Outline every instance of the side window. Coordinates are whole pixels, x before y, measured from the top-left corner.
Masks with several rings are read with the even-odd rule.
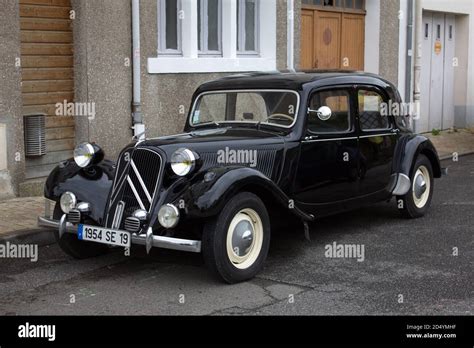
[[[342,90],[334,90],[317,92],[310,98],[310,109],[317,110],[325,105],[331,109],[331,116],[328,118],[322,117],[315,112],[310,112],[308,116],[308,131],[316,133],[332,133],[347,132],[351,129],[350,114],[350,95],[348,91],[340,89]]]
[[[378,93],[372,90],[368,90],[360,89],[358,92],[358,98],[359,120],[361,130],[366,131],[385,129],[390,128],[389,120],[387,116],[382,115],[381,111],[382,105],[384,101],[383,97]]]

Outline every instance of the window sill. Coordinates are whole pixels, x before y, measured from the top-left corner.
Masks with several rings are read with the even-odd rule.
[[[243,57],[233,58],[211,57],[188,58],[178,57],[155,57],[153,58],[148,58],[148,73],[153,74],[178,73],[201,73],[224,72],[266,71],[276,70],[276,60],[267,58],[255,57]]]

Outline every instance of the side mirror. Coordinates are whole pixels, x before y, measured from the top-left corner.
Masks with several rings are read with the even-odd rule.
[[[332,115],[332,112],[330,108],[327,106],[321,106],[321,107],[316,110],[315,110],[308,108],[308,113],[316,113],[319,119],[323,121],[329,120]]]

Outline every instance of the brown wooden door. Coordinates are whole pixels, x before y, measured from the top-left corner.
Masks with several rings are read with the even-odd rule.
[[[339,69],[364,70],[364,48],[365,26],[365,15],[339,12],[323,11],[312,9],[303,9],[302,14],[301,37],[301,56],[300,67],[303,69]]]
[[[341,69],[360,70],[364,70],[364,54],[365,32],[365,18],[363,15],[343,14],[342,19],[341,53]]]
[[[323,12],[316,11],[315,22],[315,36],[314,45],[316,54],[314,64],[314,68],[319,69],[326,69],[337,68],[340,66],[341,42],[341,13]]]
[[[312,69],[314,62],[314,19],[314,11],[310,10],[302,10],[301,26],[301,30],[304,35],[301,35],[301,48],[300,65],[302,69]]]

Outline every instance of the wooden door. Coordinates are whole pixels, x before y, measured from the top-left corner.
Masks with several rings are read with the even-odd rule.
[[[361,15],[347,14],[342,14],[342,25],[341,48],[341,69],[358,70],[364,70],[364,55],[365,33],[365,17]]]
[[[71,157],[75,142],[74,123],[73,117],[56,114],[55,103],[74,102],[73,57],[73,43],[72,22],[70,18],[71,8],[70,0],[20,0],[21,59],[22,75],[22,88],[23,110],[24,115],[40,113],[46,114],[46,155],[26,158],[26,179],[46,176],[57,163]]]
[[[316,55],[315,57],[314,68],[319,69],[324,69],[339,68],[340,66],[341,49],[340,45],[341,41],[341,13],[323,12],[317,11],[314,25],[315,29],[315,34],[314,43]]]
[[[301,30],[304,35],[301,35],[301,48],[300,65],[302,69],[311,69],[314,64],[314,11],[310,10],[302,10],[301,25]]]
[[[339,69],[364,70],[364,60],[365,14],[320,10],[305,7],[302,11],[301,40],[301,56],[300,67],[303,69]]]

